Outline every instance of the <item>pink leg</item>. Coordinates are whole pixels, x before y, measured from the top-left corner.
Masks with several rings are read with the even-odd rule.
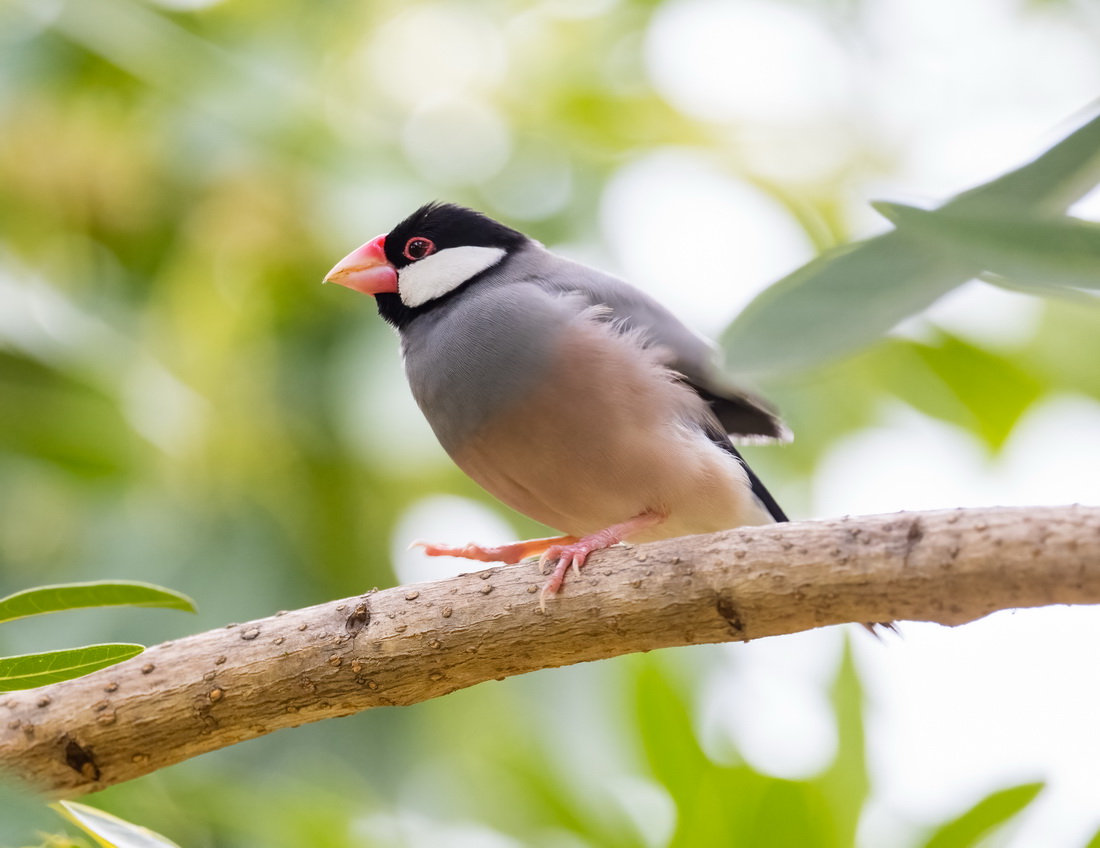
[[[578,541],[576,536],[560,536],[523,541],[497,546],[487,547],[471,543],[461,547],[456,547],[432,544],[422,541],[414,541],[409,547],[421,547],[427,556],[449,556],[470,559],[482,562],[518,563],[525,558],[538,555],[555,545],[567,545]]]
[[[651,513],[644,513],[625,522],[619,523],[570,543],[552,545],[543,553],[539,563],[540,571],[549,562],[556,558],[557,562],[549,579],[544,586],[540,595],[540,606],[545,612],[545,600],[548,595],[556,594],[563,582],[567,571],[571,565],[577,574],[591,552],[611,547],[643,529],[660,523],[664,520],[664,516]]]

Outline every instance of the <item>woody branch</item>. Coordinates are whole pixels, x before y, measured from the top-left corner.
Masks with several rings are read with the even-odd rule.
[[[492,568],[439,581],[384,590],[234,625],[155,646],[136,658],[79,679],[0,696],[0,768],[55,797],[73,797],[138,777],[197,755],[285,728],[381,706],[409,705],[483,682],[541,669],[666,647],[762,638],[846,622],[917,620],[957,625],[1005,608],[1100,603],[1100,507],[1063,507],[970,509],[856,517],[739,529],[610,550],[592,556],[581,577],[571,577],[542,613],[537,592],[543,580],[532,563]]]

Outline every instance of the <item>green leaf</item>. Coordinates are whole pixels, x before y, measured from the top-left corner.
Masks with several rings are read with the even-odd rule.
[[[943,250],[941,238],[932,237],[928,228],[909,227],[903,221],[899,229],[876,238],[843,246],[824,254],[761,292],[737,317],[723,335],[721,343],[733,373],[762,375],[802,370],[856,350],[878,339],[903,319],[925,309],[943,295],[987,269],[1015,277],[1008,268],[986,268],[969,252]],[[1007,210],[1037,218],[1062,214],[1100,180],[1100,115],[1029,164],[951,199],[940,211],[969,218]],[[1029,237],[1028,245],[1051,238],[1074,241],[1062,231]],[[1045,247],[1040,251],[1047,259],[1042,264],[1045,270],[1050,261]],[[883,204],[884,211],[898,208]]]
[[[991,272],[982,272],[980,279],[985,282],[1011,292],[1046,298],[1053,298],[1077,305],[1096,307],[1100,304],[1100,299],[1088,292],[1075,288],[1028,283]]]
[[[1002,213],[984,216],[954,212],[947,208],[929,211],[898,204],[876,203],[874,207],[909,232],[919,234],[940,252],[955,256],[958,260],[980,266],[982,270],[1004,276],[1032,286],[1061,286],[1100,290],[1100,224],[1071,217],[1049,220],[1026,217],[1009,217]]]
[[[870,240],[847,245],[824,254],[766,289],[737,316],[720,339],[730,370],[737,374],[762,374],[801,370],[865,346],[881,337],[903,319],[922,310],[982,270],[977,265],[941,256],[902,232],[893,232]]]
[[[91,582],[49,585],[21,591],[0,599],[0,623],[35,615],[65,610],[115,606],[129,606],[167,608],[196,612],[194,602],[185,595],[156,585],[135,581],[97,581]]]
[[[644,662],[636,680],[636,703],[639,733],[650,766],[656,778],[678,802],[693,794],[700,775],[712,765],[697,743],[688,707],[683,696],[661,672],[654,662]]]
[[[931,344],[896,340],[882,346],[876,361],[881,386],[922,412],[976,432],[990,448],[1000,449],[1022,416],[1043,393],[1043,382],[1012,361],[944,333]]]
[[[957,195],[943,209],[968,213],[983,210],[1003,212],[1010,209],[1035,215],[1061,215],[1100,182],[1100,114],[1090,120],[1031,162],[980,186]]]
[[[180,848],[176,843],[148,829],[131,823],[111,814],[86,805],[69,801],[60,801],[50,805],[55,810],[79,828],[94,838],[98,844],[104,848]]]
[[[1100,848],[1100,830],[1098,830],[1094,836],[1089,841],[1083,848]]]
[[[839,848],[843,843],[835,837],[839,830],[825,793],[815,784],[766,776],[744,764],[725,765],[709,760],[696,739],[685,694],[672,684],[655,663],[646,662],[637,678],[637,708],[641,741],[654,774],[675,801],[678,810],[676,830],[668,848],[693,848],[705,845],[783,846],[794,845],[816,848]]]
[[[739,837],[723,843],[689,843],[692,847],[707,844],[757,846],[761,848],[786,848],[793,845],[802,848],[837,848],[854,845],[854,841],[841,841],[836,837],[834,820],[836,812],[819,786],[809,783],[757,776],[759,781],[766,781],[757,806],[751,818],[733,832]],[[729,806],[729,794],[723,800],[724,805]]]
[[[142,645],[121,643],[95,645],[57,651],[0,658],[0,691],[8,691],[28,689],[78,677],[115,664],[138,655],[146,649]]]
[[[939,827],[925,844],[923,848],[968,848],[1022,811],[1031,803],[1044,787],[1043,783],[1037,782],[1013,787],[995,792],[980,801],[976,805],[953,820]]]
[[[837,725],[838,749],[834,761],[824,772],[811,781],[827,801],[830,817],[835,824],[835,836],[837,845],[855,845],[859,820],[870,786],[866,762],[866,748],[863,717],[863,688],[856,668],[850,639],[846,637],[841,663],[831,689],[830,696]]]

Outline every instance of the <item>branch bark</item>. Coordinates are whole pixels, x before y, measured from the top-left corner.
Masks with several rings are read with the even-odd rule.
[[[412,704],[482,682],[540,669],[672,646],[754,639],[847,622],[922,620],[954,626],[1005,608],[1100,603],[1100,506],[954,510],[861,517],[748,528],[616,549],[592,557],[581,578],[572,576],[542,614],[536,594],[543,580],[532,564],[496,567],[435,582],[378,591],[163,643],[126,662],[76,680],[0,697],[0,767],[56,797],[72,797],[126,781],[197,755],[284,728],[377,707]]]

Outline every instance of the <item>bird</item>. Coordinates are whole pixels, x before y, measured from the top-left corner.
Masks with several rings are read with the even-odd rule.
[[[769,403],[730,384],[719,371],[716,347],[682,323],[658,301],[619,278],[555,254],[534,239],[478,211],[451,203],[431,202],[341,259],[323,279],[374,297],[380,316],[397,331],[409,390],[445,451],[468,476],[505,505],[555,530],[562,535],[495,546],[417,543],[429,555],[512,563],[539,555],[539,572],[551,571],[540,595],[540,606],[561,590],[570,567],[577,575],[590,553],[627,541],[634,543],[786,521],[786,515],[737,450],[730,437],[754,441],[785,441],[791,435]]]

